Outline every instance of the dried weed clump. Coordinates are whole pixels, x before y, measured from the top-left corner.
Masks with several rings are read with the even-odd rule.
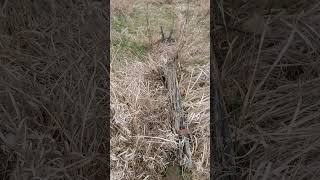
[[[147,72],[152,70],[152,66],[148,66],[142,63],[134,63],[127,66],[125,71],[121,68],[121,73],[113,72],[111,84],[112,91],[111,100],[111,107],[114,112],[113,118],[111,122],[112,134],[111,144],[112,146],[111,157],[112,173],[119,171],[117,175],[112,174],[112,178],[117,179],[142,179],[147,177],[152,178],[159,177],[164,170],[166,163],[169,158],[170,153],[176,146],[174,136],[171,132],[168,119],[167,100],[164,88],[161,81],[157,82],[155,74],[149,74],[157,72]]]

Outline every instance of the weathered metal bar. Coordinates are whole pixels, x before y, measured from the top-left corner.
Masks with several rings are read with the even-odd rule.
[[[180,165],[182,165],[188,168],[192,168],[191,147],[191,143],[190,134],[187,123],[187,117],[182,105],[181,96],[177,79],[175,58],[174,57],[168,61],[164,69],[164,73],[168,90],[168,92],[170,103],[171,120],[174,132],[178,134],[179,136],[179,143],[178,156],[180,160]]]

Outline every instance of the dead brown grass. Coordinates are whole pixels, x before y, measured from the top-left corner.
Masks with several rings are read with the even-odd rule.
[[[111,121],[111,179],[163,179],[166,172],[166,167],[174,158],[174,154],[177,147],[176,135],[172,133],[168,117],[169,113],[169,102],[165,86],[161,80],[160,68],[164,65],[163,58],[174,49],[157,43],[149,44],[147,33],[151,33],[152,42],[157,42],[160,36],[159,29],[161,23],[166,31],[171,24],[172,14],[176,17],[174,37],[176,41],[174,48],[178,48],[180,44],[185,44],[179,55],[181,67],[179,74],[179,81],[182,94],[184,107],[188,113],[189,126],[192,132],[193,146],[192,152],[194,165],[193,174],[193,179],[209,179],[209,173],[209,57],[209,16],[201,13],[202,8],[198,1],[191,1],[190,14],[187,25],[183,13],[187,8],[187,4],[182,1],[163,2],[157,1],[150,1],[148,6],[149,22],[149,27],[146,21],[140,22],[141,17],[145,20],[147,7],[145,1],[136,1],[133,5],[137,18],[125,13],[125,18],[129,22],[122,32],[112,28],[112,38],[114,42],[127,37],[132,41],[141,43],[150,48],[141,56],[135,56],[114,45],[112,49],[111,86],[111,107],[114,115]],[[182,31],[183,27],[187,27],[186,32]],[[133,29],[131,33],[125,29]]]
[[[107,33],[103,27],[107,25],[107,20],[104,3],[79,1],[75,4],[71,1],[33,1],[20,0],[16,1],[6,1],[0,20],[0,136],[0,179],[106,179],[108,174],[107,170],[105,122],[107,113],[106,90],[106,49],[105,45]]]

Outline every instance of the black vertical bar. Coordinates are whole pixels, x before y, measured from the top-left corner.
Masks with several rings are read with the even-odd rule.
[[[110,131],[110,103],[110,0],[103,1],[99,0],[92,1],[84,0],[47,1],[37,0],[13,0],[0,2],[0,155],[0,179],[94,179],[101,180],[110,179]]]
[[[214,103],[214,97],[213,99],[214,94],[213,87],[212,89],[213,83],[213,78],[212,80],[213,74],[213,63],[214,59],[213,46],[214,20],[213,21],[214,15],[214,1],[216,0],[210,0],[210,171],[210,179],[213,180],[215,179],[214,172],[214,148],[214,134],[213,136],[214,130],[214,122],[212,117],[214,116],[214,109],[213,111]]]
[[[111,60],[110,53],[110,42],[111,44],[110,35],[110,0],[107,0],[106,6],[107,22],[106,30],[107,34],[106,44],[107,69],[106,67],[107,71],[106,80],[107,84],[106,88],[107,88],[106,102],[107,106],[107,111],[108,111],[106,119],[106,145],[106,155],[108,164],[107,171],[107,179],[110,179],[110,171],[111,173],[110,160],[110,121],[112,117],[111,118],[110,99],[110,64]]]
[[[211,83],[210,88],[210,98],[211,120],[210,124],[211,136],[211,179],[233,180],[235,177],[234,166],[235,164],[233,156],[233,146],[231,138],[231,133],[229,128],[229,124],[227,116],[227,112],[224,103],[223,96],[221,92],[223,87],[221,87],[221,82],[224,79],[220,79],[220,69],[226,56],[226,51],[220,48],[219,44],[227,41],[227,33],[225,25],[227,25],[223,18],[223,13],[221,9],[223,1],[219,0],[211,0],[210,9],[211,7],[210,30],[210,78]],[[220,29],[217,28],[220,26]]]

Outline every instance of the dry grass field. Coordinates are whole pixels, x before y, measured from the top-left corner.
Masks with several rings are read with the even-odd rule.
[[[126,179],[177,179],[173,174],[179,174],[179,170],[175,172],[170,166],[177,146],[176,140],[177,136],[171,131],[171,125],[169,119],[169,98],[164,84],[161,79],[160,69],[163,65],[164,55],[178,48],[182,47],[178,59],[180,66],[178,74],[178,79],[182,96],[182,103],[187,113],[189,128],[191,130],[193,143],[192,154],[194,166],[188,177],[194,179],[209,179],[209,96],[209,0],[193,1],[181,1],[139,0],[135,1],[125,0],[112,0],[111,5],[111,81],[111,109],[113,118],[111,120],[111,179],[117,180]],[[162,25],[166,36],[173,26],[173,37],[175,41],[173,47],[167,47],[160,42],[161,38],[160,27]],[[186,174],[182,173],[181,178]]]

